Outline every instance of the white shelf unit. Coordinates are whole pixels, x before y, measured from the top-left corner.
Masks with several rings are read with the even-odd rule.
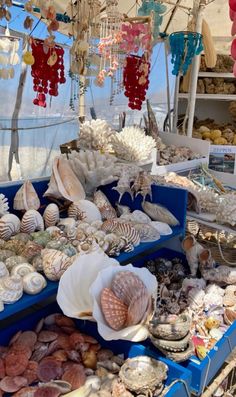
[[[196,97],[196,99],[209,100],[228,101],[236,101],[236,93],[235,95],[219,94],[197,94]],[[179,99],[188,99],[189,94],[187,93],[179,93]]]

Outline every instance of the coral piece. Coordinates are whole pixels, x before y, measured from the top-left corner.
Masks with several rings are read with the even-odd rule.
[[[40,201],[38,196],[31,182],[30,181],[26,181],[17,192],[14,198],[13,207],[16,210],[24,210],[26,211],[31,209],[38,210],[40,206]]]
[[[9,212],[9,207],[8,200],[1,192],[0,197],[0,217],[1,217]]]
[[[145,133],[142,129],[135,127],[126,127],[119,133],[117,133],[111,137],[112,144],[116,155],[120,158],[132,162],[139,162],[144,161],[150,158],[152,150],[156,148],[156,144],[154,139],[152,137],[145,135]]]
[[[98,150],[102,152],[112,152],[111,137],[114,133],[111,128],[105,120],[95,119],[97,120],[86,121],[82,124],[80,129],[79,136],[79,144],[82,149]]]

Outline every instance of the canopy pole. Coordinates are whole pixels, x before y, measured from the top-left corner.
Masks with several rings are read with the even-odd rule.
[[[79,120],[80,124],[84,123],[85,119],[85,89],[86,79],[84,75],[80,75],[79,78]]]
[[[11,142],[9,150],[8,167],[8,176],[9,180],[12,180],[11,175],[13,161],[14,156],[16,161],[20,177],[22,180],[21,168],[20,170],[19,147],[19,141],[18,124],[18,120],[19,114],[21,107],[23,94],[25,83],[27,72],[27,66],[22,60],[21,69],[21,73],[18,86],[15,105],[12,117],[11,126]],[[25,51],[27,44],[27,39],[24,34],[23,41],[23,52]]]
[[[190,89],[188,101],[188,118],[187,135],[188,137],[192,137],[192,131],[193,127],[195,110],[196,100],[196,96],[198,77],[199,70],[200,60],[201,55],[199,55],[194,57],[192,65],[191,79],[190,84]],[[206,0],[195,0],[194,9],[194,15],[196,19],[196,33],[202,33],[202,24],[204,11],[206,3]]]
[[[167,40],[164,40],[165,54],[165,59],[166,77],[166,82],[167,98],[168,112],[169,128],[169,132],[172,132],[171,114],[170,96],[170,92],[169,75],[168,58],[168,49]]]

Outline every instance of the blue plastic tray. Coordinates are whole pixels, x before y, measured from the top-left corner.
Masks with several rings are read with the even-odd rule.
[[[129,253],[122,253],[120,256],[115,258],[122,264],[130,263],[129,262],[148,251],[154,250],[165,241],[169,240],[175,236],[184,234],[185,226],[187,195],[185,190],[173,188],[168,188],[161,186],[153,186],[153,202],[157,202],[166,206],[178,219],[180,223],[180,226],[174,227],[172,235],[168,236],[163,236],[159,241],[148,243],[143,243],[136,247],[135,250]],[[39,295],[32,296],[25,294],[23,296],[19,301],[11,305],[5,305],[4,311],[0,313],[0,321],[31,306],[32,305],[42,301],[47,298],[56,294],[58,286],[58,282],[48,282],[47,286]],[[16,193],[22,184],[24,182],[18,182],[16,183],[10,183],[1,187],[0,184],[0,193],[2,193],[8,198],[9,202],[10,211],[19,216],[23,215],[18,211],[13,211],[13,200]],[[42,205],[46,205],[50,202],[42,195],[47,190],[48,180],[42,180],[38,181],[32,181],[35,189],[39,196]],[[114,206],[118,200],[119,196],[117,192],[112,189],[117,183],[113,183],[101,188]],[[128,194],[125,194],[120,202],[124,205],[128,205],[132,210],[137,209],[141,209],[141,196],[138,196],[133,202]]]
[[[97,328],[95,323],[87,322],[78,320],[76,323],[79,329],[83,332],[95,337],[103,347],[109,348],[116,354],[125,354],[125,357],[134,357],[142,355],[147,355],[165,362],[169,366],[168,376],[166,383],[167,386],[174,382],[176,382],[167,393],[165,397],[189,397],[189,390],[191,382],[191,372],[177,364],[170,361],[164,358],[158,358],[157,355],[146,346],[125,341],[116,341],[112,342],[104,341],[97,332]],[[13,324],[9,327],[0,330],[0,345],[7,345],[12,336],[19,330],[29,330],[34,328],[40,319],[52,313],[60,311],[59,307],[54,303],[43,308],[23,318],[15,324]]]
[[[231,325],[227,331],[221,339],[217,343],[204,360],[200,361],[196,356],[192,356],[190,359],[185,362],[179,364],[192,372],[191,392],[197,395],[201,395],[205,388],[212,380],[218,371],[222,366],[227,358],[230,354],[236,345],[236,320],[233,325]],[[133,262],[133,266],[143,267],[146,261],[161,257],[165,258],[170,259],[177,257],[181,258],[187,266],[186,258],[184,254],[169,249],[163,248],[157,252],[146,256],[138,261]],[[158,351],[149,341],[148,345],[151,350]],[[161,353],[158,352],[158,355],[161,356]]]

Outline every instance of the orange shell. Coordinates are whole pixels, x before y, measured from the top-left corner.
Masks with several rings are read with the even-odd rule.
[[[28,365],[25,371],[24,371],[22,376],[27,379],[29,385],[37,381],[38,377],[37,375],[38,363],[34,361],[29,361]]]
[[[116,274],[112,280],[111,289],[116,296],[118,298],[122,301],[128,306],[129,306],[134,297],[138,294],[139,290],[143,288],[146,288],[142,281],[135,273],[128,271],[121,271]]]
[[[73,390],[79,389],[82,385],[83,386],[86,381],[86,376],[85,371],[83,366],[79,364],[74,364],[74,365],[70,367],[67,371],[65,371],[61,379],[71,384],[72,391]]]
[[[128,326],[132,325],[136,325],[141,322],[141,321],[144,317],[149,305],[149,295],[146,287],[143,287],[143,288],[139,290],[137,295],[133,298],[128,308],[127,323]]]
[[[126,322],[128,311],[128,309],[126,305],[118,298],[116,296],[112,291],[112,290],[108,288],[104,288],[102,291],[101,296],[101,306],[104,317],[110,327],[115,330],[119,330],[123,328]]]
[[[9,377],[13,377],[21,375],[25,370],[27,368],[28,362],[29,361],[27,356],[22,353],[10,352],[6,355],[5,360],[5,367],[6,373]]]

